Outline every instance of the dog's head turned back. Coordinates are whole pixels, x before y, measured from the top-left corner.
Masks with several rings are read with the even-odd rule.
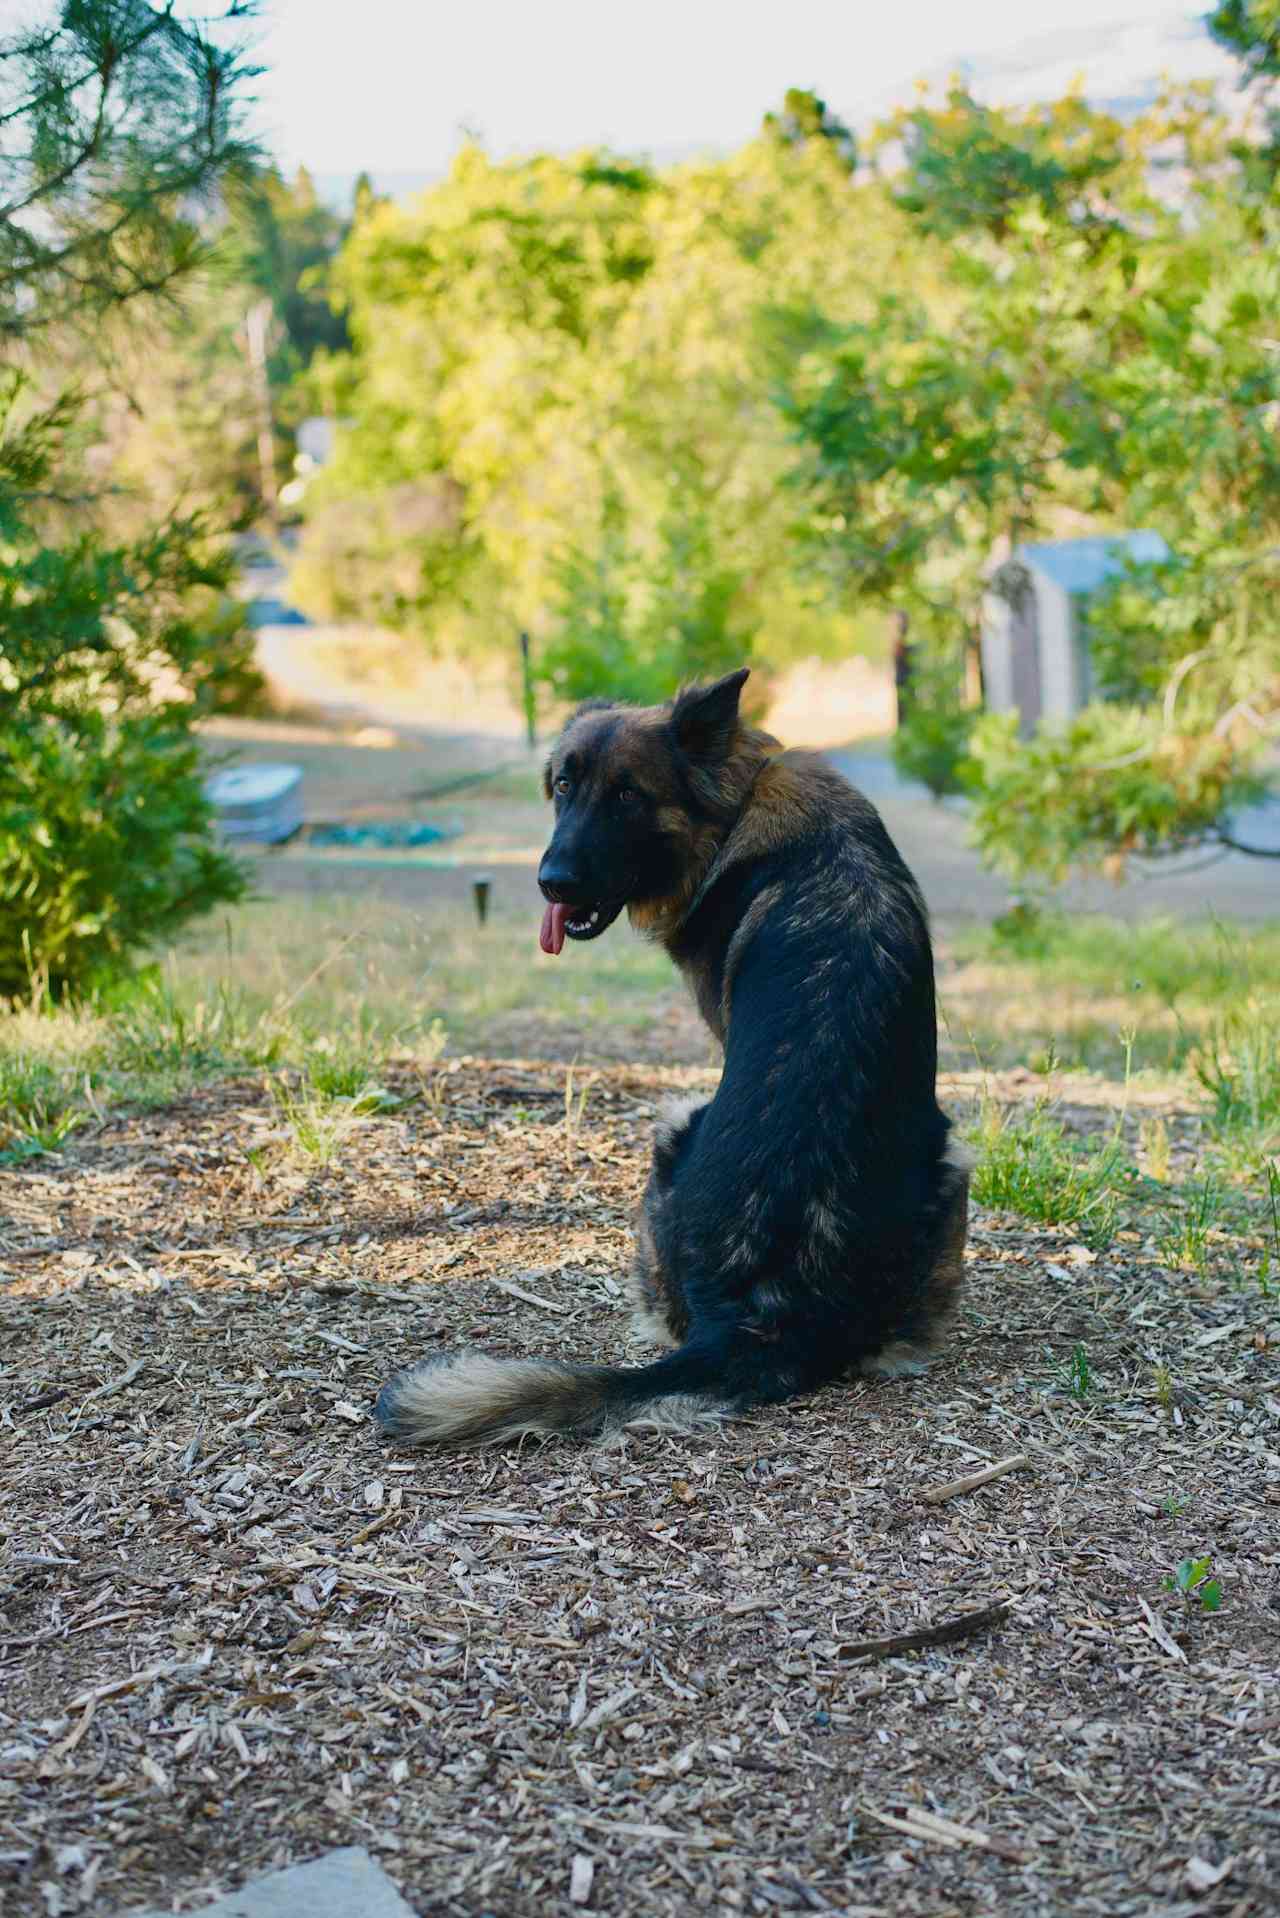
[[[566,937],[579,941],[597,938],[627,906],[641,923],[675,909],[691,895],[776,743],[742,723],[738,702],[750,670],[743,668],[707,685],[689,687],[663,706],[641,708],[600,700],[587,701],[570,716],[546,764],[545,790],[555,807],[555,826],[539,869],[539,885],[548,903],[542,930],[543,950],[559,953]]]

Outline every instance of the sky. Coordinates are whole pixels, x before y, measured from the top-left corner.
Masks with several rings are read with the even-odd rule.
[[[855,126],[902,101],[920,76],[938,81],[959,67],[972,72],[988,95],[1012,102],[1059,92],[1081,71],[1094,97],[1113,99],[1149,90],[1164,70],[1179,76],[1227,69],[1199,25],[1208,0],[986,0],[586,0],[267,0],[258,53],[268,70],[259,83],[261,132],[287,169],[303,162],[316,173],[437,176],[446,169],[464,128],[480,134],[494,155],[602,144],[661,160],[703,150],[727,150],[747,139],[790,85],[811,87]]]

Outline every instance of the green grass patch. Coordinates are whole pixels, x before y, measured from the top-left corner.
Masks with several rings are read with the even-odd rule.
[[[382,1076],[391,1057],[428,1069],[447,1046],[455,1052],[603,1051],[624,1057],[647,1023],[667,1012],[683,991],[665,955],[620,925],[607,938],[553,961],[537,950],[537,913],[497,904],[483,929],[457,902],[415,908],[317,897],[253,902],[187,936],[146,972],[87,1006],[19,1007],[0,1013],[0,1165],[54,1152],[75,1126],[116,1104],[164,1105],[214,1077],[250,1073],[266,1075],[289,1106],[280,1117],[304,1156],[315,1156],[348,1119],[386,1108]]]
[[[1214,919],[1192,922],[1159,917],[1132,922],[1101,915],[1013,914],[967,937],[969,950],[1033,964],[1042,978],[1087,984],[1104,991],[1121,988],[1148,992],[1167,1005],[1184,999],[1217,1006],[1247,996],[1265,982],[1280,979],[1280,922],[1247,927]]]
[[[1170,1265],[1204,1275],[1208,1268],[1211,1238],[1222,1217],[1224,1209],[1224,1193],[1219,1179],[1210,1170],[1175,1207],[1156,1240],[1162,1255]]]
[[[1222,1018],[1215,1020],[1191,1057],[1192,1070],[1211,1102],[1210,1125],[1221,1138],[1236,1138],[1253,1135],[1267,1140],[1280,1132],[1280,986],[1270,996],[1256,995],[1243,1004],[1232,1006]]]
[[[12,1166],[56,1150],[87,1115],[92,1098],[91,1069],[98,1038],[96,1022],[69,1011],[46,1016],[24,1009],[0,1018],[0,1166]]]
[[[1111,1138],[1078,1143],[1043,1105],[1026,1112],[1004,1112],[990,1103],[967,1136],[979,1155],[971,1186],[976,1202],[1045,1224],[1073,1226],[1089,1244],[1109,1244],[1118,1224],[1121,1200],[1138,1175],[1119,1140]]]
[[[1248,1114],[1247,1124],[1276,1123],[1280,1096],[1280,923],[1248,927],[1207,920],[1192,923],[1160,918],[1131,923],[1104,916],[1014,912],[992,927],[960,931],[950,941],[950,954],[959,964],[942,975],[942,1002],[951,1048],[961,1062],[967,1052],[989,1066],[1038,1062],[1053,1053],[1061,1070],[1089,1069],[1120,1078],[1129,1064],[1134,1072],[1178,1075],[1199,1070],[1224,1124]]]

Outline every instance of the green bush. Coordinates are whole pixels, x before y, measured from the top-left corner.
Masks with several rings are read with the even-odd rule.
[[[241,133],[249,69],[241,36],[251,6],[215,0],[195,22],[136,0],[76,0],[0,34],[0,93],[6,135],[0,149],[0,267],[7,366],[0,373],[0,996],[66,994],[127,972],[135,952],[197,912],[243,892],[243,874],[212,838],[193,726],[202,713],[253,699],[257,684],[242,613],[230,594],[231,554],[202,521],[162,507],[159,522],[138,530],[149,509],[131,497],[111,422],[122,366],[162,345],[161,306],[207,262],[204,213],[256,157]],[[33,1139],[52,1137],[60,1120],[36,1112]]]
[[[0,388],[0,998],[92,988],[127,970],[134,952],[209,906],[241,896],[245,882],[237,863],[213,841],[193,725],[200,715],[244,690],[246,665],[238,620],[225,611],[229,560],[211,549],[198,523],[170,521],[127,546],[110,542],[87,513],[76,522],[45,504],[47,492],[65,484],[81,421],[73,401],[31,406],[21,381],[11,377]]]
[[[46,715],[0,732],[0,997],[25,995],[34,985],[60,997],[68,988],[88,988],[126,970],[135,950],[171,932],[193,914],[243,894],[245,882],[239,866],[209,836],[209,808],[203,796],[198,750],[181,718],[160,712],[123,715],[82,714],[76,723]]]
[[[935,799],[965,792],[969,785],[969,744],[977,714],[969,709],[938,704],[918,707],[909,711],[894,736],[891,749],[894,766],[903,777],[924,784]]]
[[[1029,740],[1020,739],[1015,714],[987,714],[973,730],[974,834],[985,861],[1018,882],[1034,875],[1054,884],[1064,881],[1073,867],[1099,868],[1115,879],[1123,876],[1129,857],[1153,856],[1213,841],[1220,819],[1258,798],[1262,788],[1231,738],[1211,732],[1186,734],[1163,730],[1158,709],[1096,704],[1081,709],[1064,728],[1044,727]]]

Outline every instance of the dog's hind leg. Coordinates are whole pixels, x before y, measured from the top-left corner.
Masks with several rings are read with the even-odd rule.
[[[940,1344],[956,1313],[964,1280],[964,1252],[967,1236],[971,1160],[959,1147],[949,1147],[947,1166],[950,1182],[949,1203],[940,1248],[930,1273],[923,1303],[923,1312],[927,1322],[927,1336],[931,1347]]]
[[[914,1322],[909,1335],[894,1340],[861,1364],[860,1371],[866,1375],[886,1377],[923,1374],[930,1357],[941,1344],[957,1309],[964,1278],[964,1251],[967,1235],[969,1190],[971,1161],[959,1147],[949,1146],[945,1163],[946,1207],[941,1238],[921,1296],[913,1314]]]

